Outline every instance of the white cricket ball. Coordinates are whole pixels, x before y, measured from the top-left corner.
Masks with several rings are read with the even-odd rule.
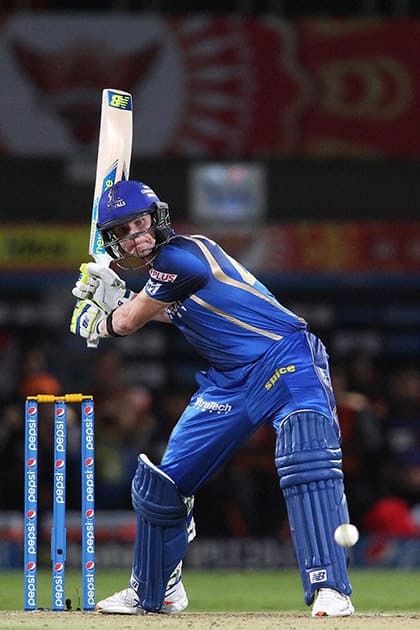
[[[338,526],[334,533],[334,538],[337,544],[344,547],[350,547],[354,545],[358,542],[359,538],[359,532],[356,526],[349,524],[343,524]]]

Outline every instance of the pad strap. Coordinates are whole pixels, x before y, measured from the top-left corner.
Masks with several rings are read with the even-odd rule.
[[[304,590],[306,604],[311,604],[318,588],[325,587],[333,588],[348,595],[352,592],[348,577],[347,568],[348,561],[347,552],[334,541],[334,532],[338,525],[349,522],[346,498],[344,493],[341,452],[337,432],[328,418],[317,412],[301,411],[291,415],[282,422],[278,432],[276,450],[276,464],[287,507],[289,522]]]

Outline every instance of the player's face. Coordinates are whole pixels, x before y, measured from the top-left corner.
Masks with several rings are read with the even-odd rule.
[[[113,229],[114,236],[119,240],[119,244],[128,255],[143,258],[149,256],[152,252],[155,246],[156,242],[152,225],[152,219],[150,214],[146,214],[140,216],[133,220],[124,224],[117,226]]]

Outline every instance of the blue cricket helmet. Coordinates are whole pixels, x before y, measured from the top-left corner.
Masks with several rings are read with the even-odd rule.
[[[154,191],[146,183],[130,180],[123,180],[106,189],[100,199],[98,209],[98,220],[97,227],[103,238],[105,250],[114,260],[120,260],[126,256],[113,232],[113,228],[131,221],[144,214],[150,214],[152,218],[152,225],[155,235],[157,247],[167,243],[171,233],[171,224],[168,205],[160,200]]]

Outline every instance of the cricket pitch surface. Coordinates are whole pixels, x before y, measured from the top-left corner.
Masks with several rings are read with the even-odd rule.
[[[123,630],[138,629],[153,630],[218,630],[223,627],[232,630],[266,630],[270,628],[277,630],[297,630],[320,627],[332,630],[380,630],[420,628],[420,613],[369,613],[340,618],[334,617],[312,618],[309,613],[200,613],[183,613],[175,615],[150,614],[133,616],[129,615],[106,615],[95,612],[63,612],[41,611],[30,612],[16,611],[1,611],[0,616],[0,629],[15,630],[57,629],[66,630],[114,629]]]

